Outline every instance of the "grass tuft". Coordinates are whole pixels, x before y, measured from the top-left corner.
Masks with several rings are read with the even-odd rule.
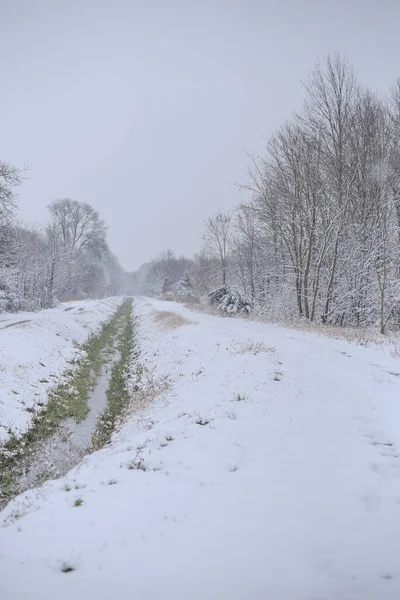
[[[247,354],[245,353],[256,355],[261,353],[265,353],[274,354],[277,350],[273,347],[268,347],[261,341],[254,341],[249,339],[249,340],[231,343],[230,350],[230,354]]]
[[[199,425],[201,426],[205,426],[209,424],[211,422],[207,419],[203,419],[202,417],[198,417],[195,422]]]
[[[76,569],[72,564],[65,561],[61,564],[61,568],[60,569],[62,573],[69,573],[75,571]]]
[[[239,393],[238,393],[234,395],[233,401],[238,402],[246,401],[248,398],[247,396]]]

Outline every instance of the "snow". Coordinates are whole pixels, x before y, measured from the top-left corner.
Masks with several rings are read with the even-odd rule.
[[[13,314],[0,314],[0,443],[4,442],[9,436],[8,432],[9,428],[18,435],[27,430],[33,414],[26,410],[33,407],[38,403],[46,403],[48,390],[56,385],[62,372],[69,368],[69,361],[78,356],[80,352],[76,345],[86,341],[90,334],[98,330],[103,322],[108,320],[121,302],[121,298],[111,298],[104,300],[79,301],[64,303],[54,309]]]
[[[399,359],[383,347],[366,348],[312,334],[231,318],[219,318],[191,312],[178,304],[139,299],[135,301],[143,363],[154,387],[164,390],[146,409],[132,415],[107,448],[91,455],[65,477],[19,496],[0,514],[0,597],[7,599],[141,599],[296,600],[329,600],[333,599],[392,600],[400,598],[400,498]],[[175,311],[192,323],[173,328],[154,318],[158,311]]]

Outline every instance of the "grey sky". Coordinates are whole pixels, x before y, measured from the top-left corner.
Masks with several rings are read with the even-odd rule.
[[[97,208],[109,226],[109,244],[127,270],[133,269],[168,247],[190,255],[200,247],[203,218],[219,209],[231,209],[240,199],[233,182],[245,180],[247,160],[243,149],[261,153],[264,139],[302,101],[301,79],[306,79],[317,58],[338,50],[354,63],[362,80],[376,90],[386,91],[400,74],[399,0],[260,0],[256,1],[200,0],[109,1],[97,0],[0,0],[0,52],[2,56],[0,110],[0,157],[18,165],[29,164],[30,172],[20,194],[20,215],[27,222],[41,222],[47,218],[46,205],[63,196],[90,203]]]

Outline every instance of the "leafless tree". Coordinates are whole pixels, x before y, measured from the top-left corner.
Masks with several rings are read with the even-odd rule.
[[[203,238],[206,252],[212,257],[216,259],[219,265],[222,285],[225,286],[227,282],[228,258],[230,246],[231,232],[231,218],[229,214],[220,212],[211,217],[208,218],[205,223],[205,232]]]
[[[48,207],[54,224],[58,228],[62,241],[66,247],[70,249],[80,251],[88,249],[95,251],[99,251],[104,247],[106,236],[106,227],[104,221],[100,218],[99,214],[93,207],[88,204],[68,199],[62,199],[54,202]]]

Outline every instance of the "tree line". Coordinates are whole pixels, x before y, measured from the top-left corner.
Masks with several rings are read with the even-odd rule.
[[[202,250],[192,259],[178,258],[169,250],[133,275],[136,287],[142,292],[154,294],[161,291],[166,279],[176,288],[183,277],[189,278],[191,293],[197,296],[206,295],[222,309],[232,312],[256,310],[273,319],[303,319],[341,326],[379,326],[381,333],[400,326],[400,79],[383,98],[361,84],[352,66],[336,54],[317,64],[305,86],[305,98],[301,109],[290,117],[266,142],[263,156],[250,156],[247,180],[241,188],[246,194],[246,200],[228,214],[219,213],[206,220]]]
[[[117,260],[108,247],[106,236],[107,227],[96,210],[88,204],[69,199],[55,200],[49,207],[49,221],[41,227],[26,227],[17,220],[17,196],[16,191],[22,180],[22,173],[20,169],[0,159],[0,311],[34,310],[52,307],[58,301],[71,299],[104,297],[117,294],[121,289],[123,281],[123,271]]]

